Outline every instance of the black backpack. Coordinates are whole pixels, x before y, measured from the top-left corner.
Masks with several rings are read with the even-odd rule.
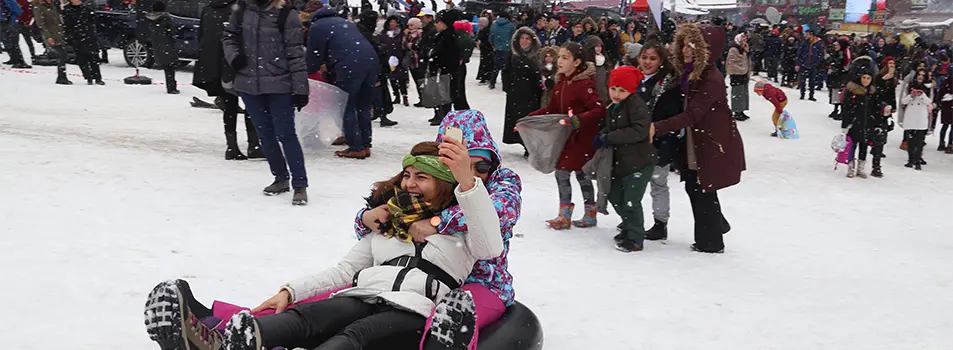
[[[238,0],[237,3],[238,8],[235,10],[236,14],[236,21],[237,35],[241,41],[243,38],[243,29],[244,13],[246,9],[244,0]],[[233,90],[232,84],[236,75],[236,70],[227,62],[225,63],[222,78],[223,86],[227,90]],[[277,22],[278,24],[278,29],[283,40],[284,39],[285,29],[285,25],[292,9],[292,5],[286,5],[280,9]],[[244,44],[239,45],[239,56],[245,56],[244,49]]]

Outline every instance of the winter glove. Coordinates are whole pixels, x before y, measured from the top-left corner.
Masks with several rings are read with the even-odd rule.
[[[581,121],[579,117],[575,115],[571,115],[569,118],[561,120],[560,121],[559,123],[563,125],[567,125],[573,128],[574,130],[579,128],[581,125]]]
[[[544,87],[545,86],[547,90],[551,90],[555,87],[555,83],[553,79],[546,79],[544,83]]]
[[[603,133],[599,133],[601,134],[596,135],[592,141],[592,145],[594,149],[599,149],[604,148],[610,146],[607,141],[607,134]]]
[[[945,102],[952,101],[953,101],[953,94],[946,94],[942,97],[942,101],[947,101]]]
[[[886,121],[887,130],[888,132],[893,131],[895,127],[895,123],[893,118],[892,117],[888,117]]]
[[[293,103],[299,113],[309,102],[309,96],[307,95],[294,95],[293,98]]]
[[[849,129],[850,128],[842,128],[842,134],[846,134],[845,135],[848,133]]]
[[[246,66],[247,66],[247,58],[243,55],[238,55],[232,60],[231,64],[232,68],[236,70],[236,71],[240,70]]]

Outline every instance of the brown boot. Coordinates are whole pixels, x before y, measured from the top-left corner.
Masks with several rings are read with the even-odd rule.
[[[355,151],[343,150],[335,152],[335,156],[343,158],[360,159],[367,159],[370,155],[370,151],[366,148],[359,151]]]

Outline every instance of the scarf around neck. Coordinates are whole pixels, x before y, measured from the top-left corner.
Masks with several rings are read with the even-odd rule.
[[[436,212],[430,202],[421,201],[418,197],[410,193],[399,188],[394,188],[394,196],[387,203],[387,207],[388,211],[391,215],[391,219],[386,223],[382,224],[381,231],[384,236],[388,238],[396,237],[399,241],[411,242],[412,238],[408,231],[411,224],[417,221],[426,219],[435,216]]]

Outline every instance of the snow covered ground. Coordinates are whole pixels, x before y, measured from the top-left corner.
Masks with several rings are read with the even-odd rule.
[[[0,317],[0,336],[11,349],[153,349],[144,329],[141,310],[148,292],[159,280],[187,277],[199,299],[209,304],[215,298],[253,306],[272,295],[282,282],[334,263],[354,242],[352,219],[371,183],[395,174],[400,159],[415,142],[433,139],[436,128],[426,125],[431,111],[399,106],[391,117],[401,124],[391,129],[374,128],[374,157],[364,161],[335,159],[329,152],[308,152],[311,205],[292,208],[289,196],[264,197],[259,190],[272,181],[264,161],[225,162],[220,112],[189,107],[190,98],[205,95],[192,86],[181,86],[182,96],[167,95],[162,86],[125,86],[119,81],[132,73],[114,49],[112,64],[102,67],[107,86],[87,86],[76,76],[73,86],[54,86],[55,67],[36,67],[28,73],[0,70],[0,295],[6,306]],[[949,272],[953,240],[947,219],[952,191],[953,156],[935,152],[936,136],[930,136],[924,157],[929,163],[921,173],[902,167],[907,156],[896,148],[901,131],[892,132],[882,179],[846,179],[843,167],[835,172],[829,142],[841,127],[826,117],[831,108],[823,102],[799,101],[789,89],[790,105],[803,139],[785,142],[770,137],[770,104],[752,94],[752,120],[740,124],[749,166],[740,185],[719,193],[733,230],[726,236],[727,250],[722,256],[691,253],[692,217],[681,183],[671,179],[673,208],[669,244],[647,242],[643,253],[619,254],[611,243],[618,217],[602,216],[596,229],[555,232],[544,228],[543,221],[556,215],[555,180],[528,167],[518,146],[504,146],[505,164],[519,172],[523,181],[523,214],[509,255],[518,299],[532,308],[543,322],[547,349],[946,349],[953,341],[953,273]],[[475,85],[476,59],[467,86],[470,104],[486,113],[497,138],[502,134],[504,94]],[[190,72],[179,72],[179,82],[190,82]],[[161,82],[162,72],[146,70],[147,74]]]

